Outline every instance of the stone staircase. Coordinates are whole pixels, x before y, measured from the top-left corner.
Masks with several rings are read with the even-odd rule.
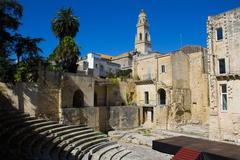
[[[115,142],[112,142],[107,139],[106,135],[96,132],[91,128],[85,125],[68,125],[59,124],[56,122],[38,118],[32,117],[27,114],[12,108],[4,108],[0,105],[0,159],[3,158],[6,160],[76,160],[82,159],[83,160],[127,160],[134,159],[130,151],[124,148]]]

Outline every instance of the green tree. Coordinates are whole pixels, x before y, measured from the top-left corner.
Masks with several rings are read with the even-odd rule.
[[[16,32],[18,28],[21,23],[20,21],[23,13],[23,9],[21,5],[15,0],[0,0],[0,80],[6,82],[13,82],[15,77],[15,81],[20,81],[37,80],[37,66],[40,56],[41,49],[36,45],[43,40],[40,38],[36,38],[24,37]],[[13,63],[13,60],[9,60],[9,56],[14,53],[16,53],[18,64]],[[22,60],[21,65],[19,62],[21,58]]]
[[[79,47],[76,43],[72,37],[68,36],[65,36],[60,43],[55,49],[53,53],[53,54],[50,55],[49,58],[50,61],[55,61],[56,64],[61,64],[61,66],[64,72],[65,71],[72,72],[76,72],[77,68],[77,64],[78,57],[80,53],[79,51]]]
[[[72,37],[72,38],[76,36],[76,35],[79,30],[79,22],[78,17],[74,16],[73,14],[73,10],[70,8],[65,8],[67,9],[62,9],[58,12],[56,17],[52,20],[52,30],[56,37],[57,37],[61,40],[60,41],[65,37],[68,36]]]
[[[13,49],[13,47],[15,36],[15,32],[18,28],[21,23],[19,23],[23,13],[23,9],[22,7],[17,1],[13,0],[0,0],[0,43],[0,56],[6,58],[9,56]]]
[[[38,62],[42,60],[39,53],[43,51],[38,47],[38,43],[39,43],[44,39],[38,38],[23,37],[20,35],[18,35],[16,40],[15,53],[16,51],[17,60],[18,64],[17,62],[16,72],[14,76],[15,83],[16,82],[36,82],[38,78]],[[20,57],[22,57],[22,61],[20,61]]]

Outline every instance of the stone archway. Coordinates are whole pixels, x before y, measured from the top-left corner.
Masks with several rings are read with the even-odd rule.
[[[83,107],[84,105],[84,96],[83,92],[79,89],[75,91],[73,97],[73,107]]]

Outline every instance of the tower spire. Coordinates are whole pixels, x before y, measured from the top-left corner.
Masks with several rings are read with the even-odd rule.
[[[142,9],[138,17],[137,28],[137,32],[135,38],[135,50],[136,50],[142,54],[148,54],[151,50],[151,41],[149,31],[149,26],[147,18],[147,16],[144,10]]]

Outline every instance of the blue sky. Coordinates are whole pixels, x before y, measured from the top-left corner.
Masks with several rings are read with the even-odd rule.
[[[48,56],[58,44],[58,41],[51,30],[51,21],[55,16],[59,9],[63,7],[72,7],[76,16],[79,17],[80,23],[80,30],[75,38],[77,42],[81,47],[81,55],[84,55],[89,52],[96,52],[114,55],[134,49],[134,41],[136,30],[137,17],[141,9],[144,9],[147,14],[150,26],[150,32],[153,50],[159,51],[163,53],[170,51],[179,49],[181,46],[181,36],[182,38],[182,46],[190,44],[206,46],[206,24],[207,16],[216,14],[235,8],[240,7],[240,0],[20,0],[20,2],[24,8],[24,14],[22,20],[22,24],[19,30],[20,33],[33,37],[40,37],[46,40],[40,44],[40,48],[44,51],[43,56]]]

